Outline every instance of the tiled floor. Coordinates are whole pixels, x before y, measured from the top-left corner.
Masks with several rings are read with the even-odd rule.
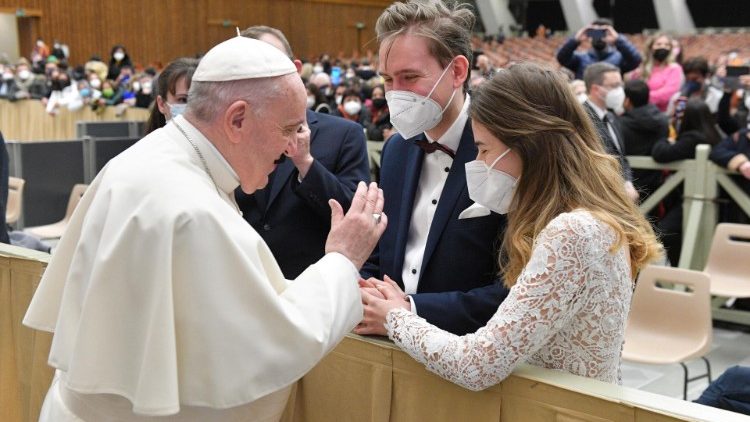
[[[681,399],[683,390],[683,370],[679,364],[667,365],[653,365],[633,363],[624,361],[622,366],[623,378],[623,385],[654,393]],[[724,328],[714,328],[714,332],[712,349],[708,356],[711,366],[713,379],[715,379],[729,367],[736,365],[750,366],[750,329],[742,331],[737,331]],[[688,400],[695,400],[708,385],[706,378],[690,383],[688,390]],[[705,372],[705,365],[701,359],[688,363],[690,376],[699,375]]]

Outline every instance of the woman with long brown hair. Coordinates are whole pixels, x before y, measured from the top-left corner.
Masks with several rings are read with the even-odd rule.
[[[532,64],[520,64],[500,72],[474,92],[469,109],[478,153],[477,160],[466,164],[469,195],[478,205],[508,216],[508,225],[502,241],[500,260],[502,275],[511,292],[487,324],[475,333],[459,337],[441,330],[398,306],[402,293],[391,281],[363,283],[362,299],[386,314],[388,337],[433,372],[470,389],[480,390],[503,380],[519,364],[524,362],[615,383],[620,379],[620,355],[635,276],[639,269],[662,254],[652,228],[626,194],[618,162],[606,153],[588,117],[559,72]],[[374,286],[380,294],[371,293]]]
[[[151,109],[151,113],[146,125],[146,134],[147,134],[166,125],[167,121],[170,120],[183,112],[186,106],[193,73],[197,67],[199,60],[192,58],[178,58],[171,62],[160,72],[155,81],[156,97]]]

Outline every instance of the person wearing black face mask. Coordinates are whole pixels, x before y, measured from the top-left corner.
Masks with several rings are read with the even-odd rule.
[[[642,58],[635,46],[623,35],[617,33],[608,19],[598,19],[591,24],[582,28],[559,49],[556,56],[559,63],[574,72],[577,79],[583,79],[584,70],[591,64],[598,62],[607,62],[619,68],[623,74],[633,70],[641,64]],[[578,47],[583,44],[592,46],[586,52],[577,52]]]
[[[644,60],[639,69],[632,74],[632,79],[641,79],[646,80],[650,90],[650,97],[649,102],[657,106],[661,112],[665,112],[673,95],[679,91],[683,81],[683,74],[681,66],[674,61],[672,50],[672,38],[665,34],[660,33],[652,36],[646,44],[644,51]]]
[[[370,110],[371,114],[371,121],[365,125],[367,132],[368,140],[380,142],[387,140],[387,137],[383,135],[385,131],[392,128],[390,121],[390,114],[385,96],[385,93],[383,85],[378,85],[373,88],[372,93]]]

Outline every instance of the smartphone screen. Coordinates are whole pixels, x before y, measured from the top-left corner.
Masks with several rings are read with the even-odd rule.
[[[339,85],[341,81],[341,74],[342,70],[339,66],[335,66],[331,68],[331,83],[334,85]]]
[[[593,40],[601,39],[604,38],[606,31],[605,29],[591,28],[590,27],[587,31],[587,35]]]

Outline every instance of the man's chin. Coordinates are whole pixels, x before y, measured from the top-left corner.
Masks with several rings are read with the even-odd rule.
[[[240,184],[240,188],[244,193],[249,195],[253,193],[258,190],[265,188],[267,185],[269,180],[267,176],[263,180],[256,183]]]

